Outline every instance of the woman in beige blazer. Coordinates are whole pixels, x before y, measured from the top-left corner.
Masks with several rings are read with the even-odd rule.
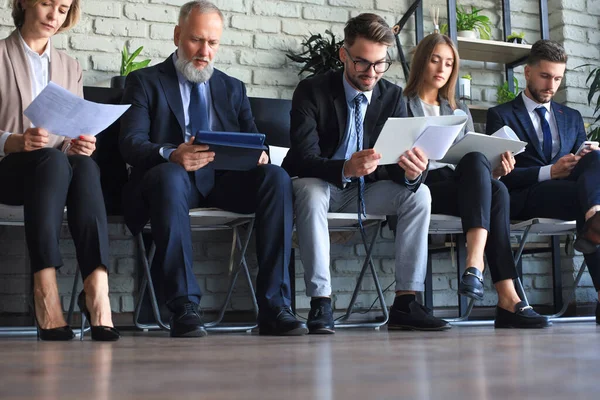
[[[12,0],[13,18],[17,29],[7,38],[0,41],[0,186],[0,204],[24,205],[26,239],[34,278],[33,307],[38,329],[38,338],[44,340],[71,340],[75,335],[64,319],[56,279],[56,269],[64,265],[58,248],[64,209],[66,205],[69,228],[76,248],[77,259],[84,281],[84,289],[78,299],[79,306],[92,328],[92,340],[118,340],[119,334],[113,327],[108,291],[108,242],[107,219],[101,190],[99,169],[90,156],[95,149],[95,136],[84,135],[75,140],[54,135],[40,127],[33,127],[30,121],[23,115],[23,111],[51,80],[73,93],[82,96],[82,72],[78,62],[53,48],[50,38],[56,33],[69,29],[77,22],[80,12],[80,0]]]

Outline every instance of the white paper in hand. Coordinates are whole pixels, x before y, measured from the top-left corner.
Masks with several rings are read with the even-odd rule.
[[[50,82],[25,110],[24,115],[32,122],[34,126],[46,129],[50,133],[77,139],[80,135],[96,135],[104,130],[120,117],[131,105],[115,105],[94,103],[83,99],[54,83]]]

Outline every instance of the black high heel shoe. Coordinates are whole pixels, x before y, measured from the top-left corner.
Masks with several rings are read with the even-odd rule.
[[[77,302],[79,307],[82,314],[81,335],[79,339],[83,341],[85,324],[86,318],[91,328],[91,334],[92,340],[99,341],[115,341],[120,338],[120,334],[115,328],[101,325],[97,326],[93,326],[91,323],[91,319],[89,310],[87,308],[85,298],[85,292],[83,291],[79,294]]]
[[[41,328],[37,316],[35,308],[35,300],[33,294],[30,300],[30,306],[32,310],[35,322],[37,333],[37,339],[45,341],[66,341],[71,340],[76,336],[70,327],[71,326],[66,325],[61,327],[46,329]]]

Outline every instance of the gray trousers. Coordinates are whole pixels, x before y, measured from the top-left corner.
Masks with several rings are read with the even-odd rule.
[[[298,178],[293,180],[295,215],[300,254],[305,273],[306,295],[312,297],[331,296],[330,255],[330,243],[327,216],[327,212],[357,213],[357,188],[354,184],[342,189],[317,178]],[[390,215],[397,215],[398,219],[396,230],[395,249],[395,265],[396,291],[423,291],[427,265],[427,238],[430,218],[431,200],[429,189],[424,184],[413,194],[407,188],[392,181],[386,180],[366,184],[364,197],[367,214]]]

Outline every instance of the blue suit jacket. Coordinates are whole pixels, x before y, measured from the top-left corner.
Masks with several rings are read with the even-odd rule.
[[[522,98],[523,92],[512,101],[489,109],[487,114],[486,133],[491,134],[505,125],[513,129],[520,139],[528,143],[525,151],[515,157],[516,161],[515,170],[501,179],[510,191],[526,189],[537,183],[540,167],[556,163],[562,157],[570,153],[575,153],[586,138],[583,120],[581,114],[576,110],[552,101],[551,107],[555,117],[560,137],[560,150],[549,163],[545,158],[540,143]]]
[[[121,132],[119,140],[119,147],[125,162],[132,166],[130,177],[124,191],[124,212],[125,220],[131,231],[135,234],[142,228],[149,218],[142,201],[140,184],[145,172],[157,165],[167,162],[159,153],[160,148],[165,147],[175,148],[184,141],[185,119],[177,75],[171,55],[161,64],[136,71],[128,75],[123,96],[122,103],[132,105],[121,120]],[[242,132],[257,133],[244,83],[215,69],[209,82],[215,115],[212,128],[217,131]]]

